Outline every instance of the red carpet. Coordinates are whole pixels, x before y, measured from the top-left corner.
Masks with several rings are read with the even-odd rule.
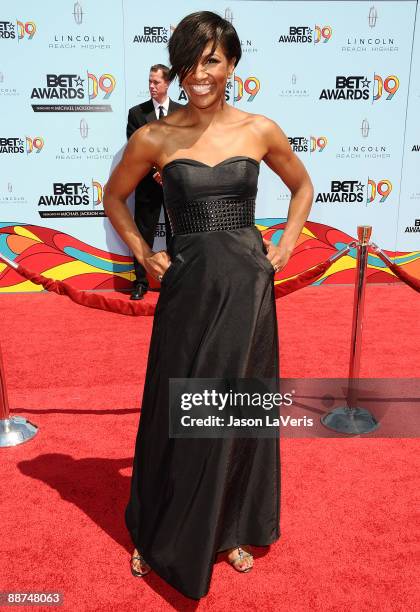
[[[62,591],[65,611],[202,610],[368,611],[375,609],[405,612],[419,608],[415,521],[419,486],[416,476],[419,466],[418,439],[355,438],[351,439],[282,439],[282,539],[268,550],[257,548],[254,571],[240,576],[221,559],[216,565],[209,595],[198,603],[184,598],[153,573],[143,580],[133,578],[129,571],[130,541],[123,522],[152,318],[135,319],[83,308],[61,297],[47,294],[0,295],[0,333],[12,411],[35,422],[41,429],[33,441],[15,448],[1,449],[2,505],[0,551],[0,591]],[[281,348],[281,374],[285,377],[343,377],[347,375],[353,290],[350,286],[309,287],[278,301]],[[420,299],[415,292],[402,285],[367,286],[362,377],[416,377],[420,370],[418,330]],[[157,296],[149,293],[147,299],[154,301]]]

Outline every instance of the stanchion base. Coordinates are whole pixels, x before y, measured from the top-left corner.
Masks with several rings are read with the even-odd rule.
[[[348,434],[361,434],[371,432],[377,429],[379,425],[375,418],[367,409],[359,408],[350,408],[346,407],[338,407],[321,418],[321,423],[326,427],[337,432]]]
[[[14,416],[7,419],[0,419],[0,447],[7,447],[16,446],[33,438],[38,431],[37,427],[22,417]]]

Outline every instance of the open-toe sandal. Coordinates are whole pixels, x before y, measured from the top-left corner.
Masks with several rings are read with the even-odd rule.
[[[130,566],[132,575],[136,577],[142,577],[148,574],[151,570],[150,566],[148,565],[140,553],[139,555],[133,555],[131,558]],[[133,565],[133,561],[138,561],[136,560],[140,561],[140,568],[144,567],[144,571],[139,571],[134,568]]]
[[[246,567],[242,569],[240,566],[245,558],[250,557],[253,561],[253,555],[248,552],[240,547],[236,547],[238,548],[234,549],[238,551],[238,556],[233,559],[228,559],[229,563],[233,566],[236,571],[243,573],[249,572],[253,566]]]

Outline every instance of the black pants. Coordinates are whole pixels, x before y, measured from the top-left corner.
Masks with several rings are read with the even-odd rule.
[[[151,249],[152,249],[157,226],[159,221],[160,213],[163,201],[159,200],[152,202],[143,202],[136,199],[135,205],[134,220],[140,233]],[[143,286],[146,290],[148,287],[148,282],[145,269],[137,260],[133,255],[135,278],[133,283],[134,287]],[[172,236],[169,220],[164,206],[165,225],[166,231],[166,244]]]

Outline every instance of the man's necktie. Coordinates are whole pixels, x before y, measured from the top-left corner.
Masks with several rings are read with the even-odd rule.
[[[157,108],[159,108],[159,116],[158,118],[160,119],[165,116],[164,113],[163,105],[162,107],[161,105]]]

